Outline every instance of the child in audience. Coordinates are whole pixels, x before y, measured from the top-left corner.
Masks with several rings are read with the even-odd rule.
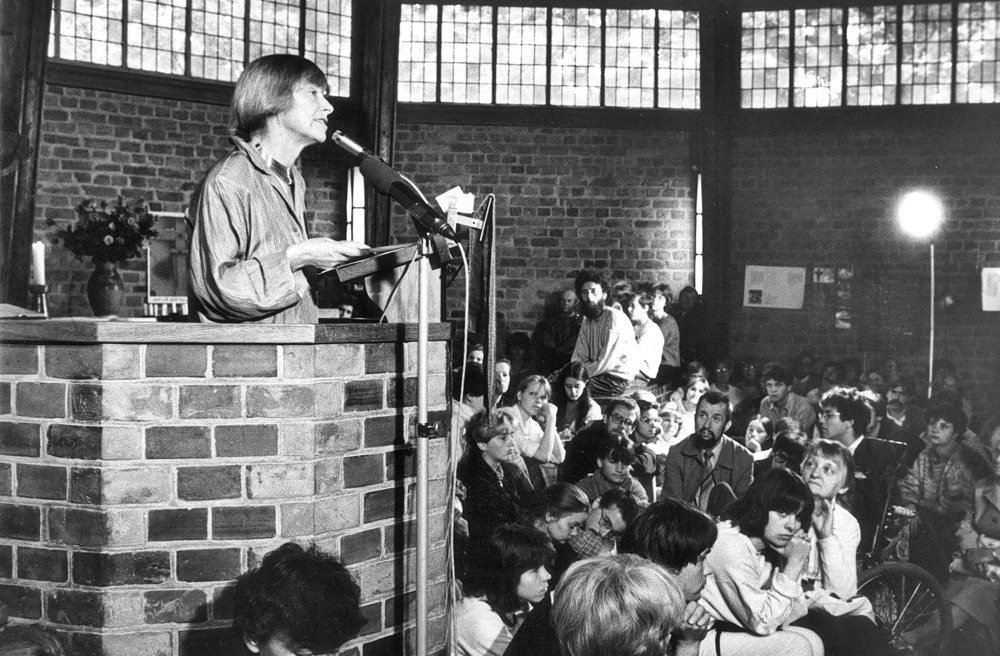
[[[636,461],[635,451],[632,442],[627,438],[613,438],[604,443],[598,458],[598,468],[575,485],[587,496],[589,502],[593,502],[610,489],[615,488],[623,489],[633,495],[641,506],[649,505],[649,498],[643,486],[630,475],[629,470]]]
[[[343,565],[332,556],[321,551],[314,545],[306,549],[290,541],[266,555],[258,569],[245,573],[237,579],[234,591],[234,630],[250,652],[267,656],[296,653],[326,654],[335,652],[342,644],[355,637],[367,621],[360,612],[360,588]]]
[[[643,487],[649,500],[656,499],[656,480],[662,469],[662,462],[666,457],[669,447],[669,441],[663,430],[663,424],[657,404],[646,401],[637,401],[640,409],[639,420],[633,433],[635,444],[636,462],[632,470],[632,474]]]
[[[475,560],[464,585],[465,596],[459,601],[454,610],[458,653],[464,656],[502,656],[530,607],[543,601],[547,596],[551,576],[547,568],[554,555],[553,547],[545,536],[528,527],[508,524],[496,527]]]

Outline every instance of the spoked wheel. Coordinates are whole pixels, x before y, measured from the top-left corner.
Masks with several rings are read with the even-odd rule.
[[[942,654],[952,627],[950,605],[939,582],[924,569],[910,563],[884,563],[864,572],[859,579],[859,593],[868,598],[873,605],[877,623],[891,634],[895,646],[902,649],[912,648],[916,653],[932,655]]]

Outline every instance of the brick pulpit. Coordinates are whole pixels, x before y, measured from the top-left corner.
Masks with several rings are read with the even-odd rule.
[[[79,656],[218,656],[224,654],[233,610],[227,599],[231,581],[284,541],[314,542],[341,557],[361,584],[367,627],[342,653],[368,656],[403,653],[413,633],[415,456],[405,437],[414,434],[416,407],[416,326],[411,324],[215,325],[57,319],[0,321],[0,599],[15,622],[37,622],[58,630]],[[429,643],[433,654],[444,645],[446,570],[445,544],[447,457],[445,439],[430,443]],[[428,360],[431,420],[445,418],[448,326],[431,324]]]

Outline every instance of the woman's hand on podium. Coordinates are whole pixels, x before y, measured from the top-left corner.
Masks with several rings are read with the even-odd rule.
[[[290,246],[286,248],[286,256],[293,271],[297,271],[306,266],[315,266],[320,272],[359,256],[365,255],[371,252],[371,248],[362,243],[347,240],[339,241],[327,238],[313,238]]]

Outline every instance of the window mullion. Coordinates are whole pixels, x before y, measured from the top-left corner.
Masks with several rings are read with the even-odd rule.
[[[789,10],[789,90],[788,107],[795,107],[795,68],[796,56],[796,11],[793,9]]]
[[[842,10],[841,27],[842,25],[841,46],[842,50],[841,55],[841,106],[847,106],[847,91],[848,69],[849,62],[848,53],[848,34],[849,6],[845,5]]]
[[[123,68],[128,69],[128,30],[129,14],[128,9],[129,5],[128,0],[122,0],[122,30],[121,36],[122,58],[122,64]]]
[[[491,101],[494,106],[497,102],[497,80],[498,58],[498,21],[499,5],[495,2],[492,7],[492,48],[491,75],[492,79],[491,90]]]
[[[193,0],[187,0],[185,10],[185,36],[184,59],[184,75],[190,77],[191,75],[192,40],[193,18]]]
[[[599,106],[604,108],[606,100],[606,69],[607,29],[607,8],[601,8],[600,43],[600,76],[599,99]]]
[[[897,52],[896,63],[896,94],[895,105],[902,105],[903,89],[902,75],[903,55],[903,4],[897,4],[896,27],[896,48]]]
[[[298,44],[299,55],[306,58],[306,20],[307,0],[300,0],[300,6]]]
[[[244,43],[243,64],[244,68],[250,63],[250,41],[251,31],[250,27],[251,15],[251,0],[245,0],[243,33],[244,31]]]
[[[950,101],[953,106],[957,101],[958,54],[958,4],[957,0],[953,0],[951,4],[951,32],[950,39],[951,61]]]
[[[552,42],[553,30],[552,26],[553,16],[553,9],[550,5],[546,10],[547,17],[546,20],[546,71],[545,94],[545,105],[548,106],[552,104],[551,99],[552,71]]]
[[[442,71],[443,47],[443,11],[444,7],[443,3],[438,3],[437,22],[436,49],[437,54],[436,61],[436,75],[435,96],[436,102],[441,103]]]
[[[653,54],[653,108],[659,108],[659,67],[660,31],[660,13],[658,9],[653,9],[654,25]]]

